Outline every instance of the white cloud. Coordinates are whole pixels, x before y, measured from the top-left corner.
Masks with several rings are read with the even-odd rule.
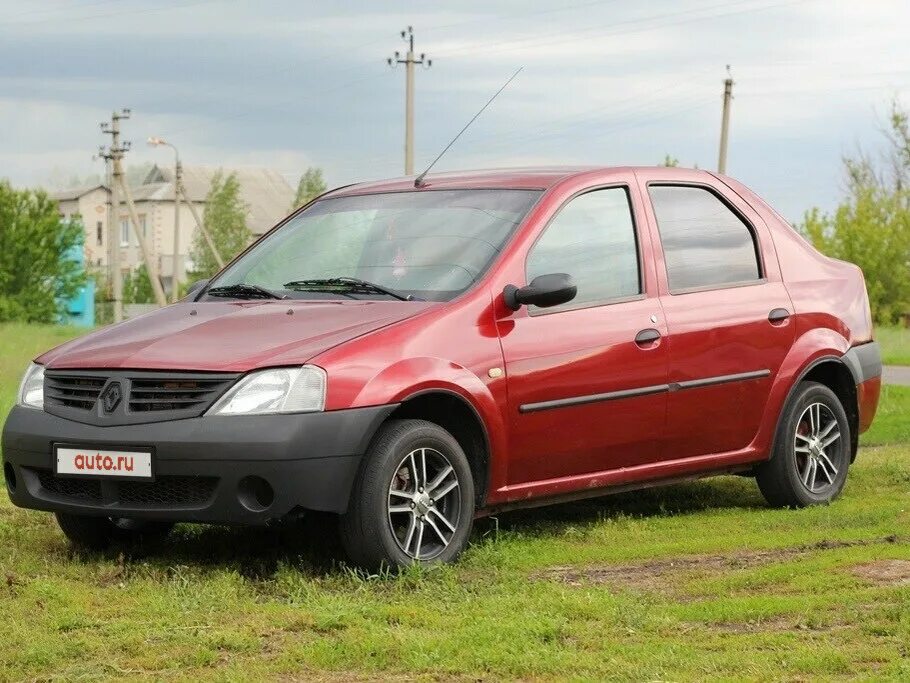
[[[400,174],[402,150],[403,74],[385,68],[383,58],[404,47],[397,32],[409,23],[415,27],[418,49],[436,60],[432,69],[417,73],[417,163],[430,159],[520,64],[525,70],[440,165],[444,168],[542,163],[658,163],[665,153],[711,168],[715,160],[724,64],[731,63],[736,81],[729,168],[791,216],[812,204],[831,205],[838,193],[839,157],[855,144],[878,145],[877,114],[896,91],[910,91],[910,44],[903,35],[910,20],[910,4],[899,0],[860,3],[843,0],[699,0],[632,3],[580,1],[465,0],[445,7],[409,0],[382,9],[370,2],[307,4],[286,0],[269,3],[198,1],[27,4],[0,0],[0,127],[6,135],[0,158],[4,174],[18,183],[40,183],[54,167],[69,167],[83,174],[101,168],[89,157],[104,140],[96,126],[115,107],[132,106],[135,115],[123,128],[134,144],[131,161],[167,159],[140,144],[149,134],[173,136],[188,164],[269,165],[291,176],[312,163],[323,166],[330,183]]]

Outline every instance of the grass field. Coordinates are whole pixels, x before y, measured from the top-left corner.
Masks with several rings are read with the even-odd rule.
[[[162,545],[85,555],[72,553],[48,515],[15,509],[0,495],[0,680],[256,680],[473,680],[569,678],[599,680],[822,680],[848,678],[907,680],[910,676],[910,422],[910,389],[889,387],[884,393],[879,418],[867,436],[843,496],[830,506],[797,511],[767,509],[751,479],[727,477],[510,515],[477,523],[471,547],[456,566],[389,576],[364,576],[340,566],[330,518],[319,517],[262,530],[182,526]],[[0,327],[0,405],[8,406],[27,356],[66,336],[67,332]]]
[[[910,328],[902,327],[881,327],[875,329],[875,336],[881,345],[883,358],[884,363],[890,365],[910,365]]]

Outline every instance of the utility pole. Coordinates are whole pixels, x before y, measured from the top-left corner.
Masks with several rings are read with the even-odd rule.
[[[180,196],[176,189],[182,182],[182,165],[175,147],[175,203],[174,226],[172,273],[172,283],[171,302],[176,303],[179,297],[179,285],[183,277],[183,265],[180,254]]]
[[[178,270],[177,263],[179,259],[179,207],[181,200],[187,205],[219,268],[224,268],[224,262],[210,233],[198,213],[194,204],[187,195],[182,179],[182,166],[177,148],[169,142],[159,137],[149,137],[147,141],[150,146],[169,146],[175,151],[175,180],[174,184],[175,198],[175,231],[173,247],[174,259],[174,278],[177,283],[178,274],[182,280],[182,269]],[[177,288],[175,283],[172,294],[173,301],[177,302]]]
[[[724,87],[722,117],[718,164],[718,171],[721,175],[726,173],[726,166],[728,141],[730,110],[732,95],[733,81],[730,69],[730,65],[727,65],[727,77],[724,81]]]
[[[122,322],[123,316],[122,287],[123,283],[120,265],[120,243],[119,236],[120,222],[119,217],[120,211],[119,182],[115,175],[116,171],[113,162],[114,158],[120,156],[124,151],[120,141],[120,131],[119,124],[120,118],[129,118],[129,109],[121,112],[112,112],[111,123],[103,122],[99,126],[103,133],[111,135],[111,144],[106,149],[103,145],[99,150],[98,156],[105,159],[110,197],[107,234],[108,242],[108,271],[110,280],[113,303],[113,318],[115,323]]]
[[[117,227],[110,226],[112,256],[111,261],[112,285],[114,304],[114,320],[119,323],[123,318],[122,295],[122,274],[120,268],[120,243],[116,233],[119,223],[120,191],[126,200],[130,221],[143,258],[156,302],[160,306],[166,306],[167,302],[158,274],[157,266],[152,259],[145,238],[140,228],[137,214],[128,185],[125,180],[122,164],[123,155],[130,149],[130,142],[121,142],[119,121],[130,118],[130,110],[125,108],[118,112],[113,112],[110,125],[104,121],[101,125],[102,132],[112,135],[111,145],[106,150],[102,149],[100,156],[110,160],[112,168],[111,201]]]
[[[182,186],[182,165],[177,147],[161,138],[152,136],[147,141],[150,146],[166,146],[171,148],[174,152],[175,157],[174,184],[175,203],[172,272],[172,283],[171,302],[178,302],[179,285],[184,276],[182,262],[180,255],[180,207],[182,194],[180,190]]]
[[[225,263],[210,233],[205,226],[204,222],[199,215],[195,206],[186,193],[184,185],[180,182],[176,188],[189,208],[198,228],[202,233],[207,245],[220,269],[224,267]]]
[[[409,25],[406,30],[401,30],[401,37],[408,45],[408,50],[403,59],[397,50],[392,57],[387,59],[388,64],[394,68],[399,64],[404,64],[406,69],[405,140],[405,175],[413,175],[414,155],[414,66],[418,64],[423,65],[427,68],[432,67],[432,60],[427,58],[424,53],[420,54],[419,59],[415,57],[413,28]]]

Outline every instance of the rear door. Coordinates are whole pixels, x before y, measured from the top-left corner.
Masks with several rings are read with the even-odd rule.
[[[524,275],[526,283],[538,275],[560,272],[572,275],[579,289],[574,301],[552,308],[525,307],[498,323],[508,379],[510,446],[508,480],[512,485],[599,472],[658,460],[666,413],[667,352],[664,337],[666,330],[655,290],[647,291],[645,281],[654,286],[653,266],[642,258],[643,249],[630,202],[634,198],[626,184],[581,192],[565,202],[528,250]]]
[[[644,184],[643,192],[648,198],[662,306],[669,332],[669,393],[666,438],[662,459],[670,460],[746,449],[758,432],[772,383],[794,340],[794,328],[789,318],[793,306],[781,278],[768,228],[746,203],[717,180],[700,175],[698,184],[653,180]]]

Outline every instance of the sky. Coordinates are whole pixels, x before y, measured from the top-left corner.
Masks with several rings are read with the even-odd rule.
[[[171,151],[145,145],[148,136],[161,136],[177,146],[185,164],[271,167],[293,183],[308,166],[321,166],[330,186],[403,174],[404,70],[389,68],[385,58],[405,49],[399,31],[413,25],[417,50],[432,59],[432,67],[416,71],[415,166],[425,167],[519,66],[521,73],[436,166],[443,170],[551,164],[652,165],[671,155],[682,165],[716,169],[723,86],[727,63],[735,80],[727,172],[750,186],[793,222],[812,206],[833,210],[843,190],[841,158],[861,148],[877,154],[883,147],[882,131],[893,98],[910,107],[910,1],[901,0],[687,0],[632,2],[624,0],[464,0],[460,2],[330,2],[271,0],[0,0],[0,174],[18,186],[49,184],[63,177],[103,172],[103,164],[91,157],[107,139],[97,126],[116,109],[129,106],[133,115],[121,125],[132,147],[126,162],[173,164]]]

